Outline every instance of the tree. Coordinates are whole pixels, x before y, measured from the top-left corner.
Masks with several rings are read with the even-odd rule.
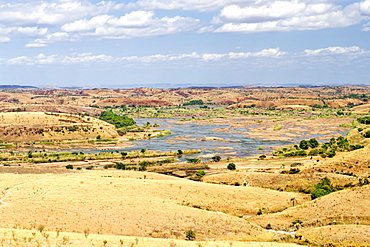
[[[74,168],[73,165],[70,164],[66,166],[66,169],[73,169]]]
[[[211,158],[213,159],[212,160],[215,162],[219,162],[221,159],[221,157],[219,156],[215,156]]]
[[[366,138],[370,138],[370,131],[366,131],[364,134],[365,139]]]
[[[308,142],[308,143],[311,148],[315,148],[319,146],[319,142],[314,138],[311,138]]]
[[[230,163],[229,165],[228,163],[227,169],[231,170],[235,170],[236,169],[236,165],[234,163]]]
[[[301,140],[299,146],[301,149],[308,149],[309,147],[309,145],[307,141],[305,140]]]
[[[131,118],[126,116],[117,115],[111,111],[106,111],[101,113],[100,118],[102,120],[112,124],[115,125],[116,128],[120,128],[134,125],[137,123]]]
[[[295,197],[294,197],[289,200],[293,203],[292,204],[294,208],[295,204],[297,201]]]

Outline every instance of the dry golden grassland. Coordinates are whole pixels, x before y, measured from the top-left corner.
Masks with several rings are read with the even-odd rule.
[[[11,247],[15,246],[20,247],[60,246],[81,247],[146,247],[229,247],[293,247],[304,246],[295,244],[268,242],[251,242],[229,241],[190,241],[174,239],[152,238],[139,237],[119,236],[111,235],[91,234],[87,231],[83,233],[75,233],[56,231],[23,230],[17,229],[8,229],[0,228],[0,246]]]
[[[303,221],[302,226],[306,227],[313,226],[324,226],[330,224],[349,224],[370,225],[370,213],[369,209],[370,201],[370,185],[360,187],[356,187],[351,189],[345,189],[316,199],[311,201],[275,214],[252,217],[250,221],[262,226],[271,225],[274,229],[291,230],[293,221],[298,220]]]
[[[348,152],[339,153],[334,157],[330,159],[326,159],[325,161],[318,163],[312,168],[308,169],[302,172],[309,173],[325,172],[328,173],[351,174],[355,175],[359,177],[370,176],[370,145],[364,143],[366,146],[364,148]]]
[[[249,186],[267,188],[282,191],[303,191],[307,192],[311,190],[313,186],[320,182],[322,178],[326,177],[330,179],[331,182],[334,187],[338,186],[342,187],[347,184],[351,183],[354,184],[358,183],[358,178],[342,175],[337,174],[315,173],[291,174],[268,173],[254,172],[228,172],[224,173],[203,176],[202,182],[233,185],[237,182],[241,185],[245,183]]]
[[[85,117],[74,115],[54,113],[32,112],[18,112],[14,113],[0,113],[0,133],[3,141],[20,142],[50,141],[71,140],[83,140],[94,139],[99,135],[103,138],[113,139],[119,137],[119,136],[114,126],[110,124],[92,117]]]
[[[192,229],[196,234],[197,240],[252,240],[267,241],[272,239],[272,234],[244,220],[233,215],[255,214],[261,208],[266,208],[273,212],[278,212],[292,205],[290,199],[294,197],[301,202],[307,200],[306,196],[295,193],[281,192],[257,188],[235,187],[200,183],[152,173],[140,172],[101,170],[103,171],[84,171],[79,173],[65,174],[0,174],[3,195],[0,211],[3,228],[29,229],[34,230],[42,226],[46,231],[85,232],[113,235],[185,239],[185,232]]]
[[[340,247],[351,246],[370,246],[370,226],[358,225],[329,225],[331,226],[326,226],[314,228],[305,228],[297,232],[297,236],[298,236],[303,240],[311,244],[319,246],[336,246]]]

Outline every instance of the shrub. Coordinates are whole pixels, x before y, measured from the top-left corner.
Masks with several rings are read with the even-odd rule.
[[[197,177],[202,177],[206,174],[204,170],[199,170],[201,171],[197,171],[196,174]]]
[[[196,237],[195,233],[191,230],[190,230],[186,232],[186,240],[191,241],[195,239]]]
[[[308,149],[309,147],[308,141],[304,140],[301,140],[299,146],[301,149]]]
[[[200,159],[194,158],[187,158],[186,160],[190,163],[199,163],[202,161]]]
[[[66,166],[66,169],[73,169],[74,168],[73,165],[70,164]]]
[[[260,155],[259,158],[260,159],[262,160],[266,158],[268,156],[264,155]]]
[[[320,180],[322,181],[314,186],[315,188],[311,193],[311,198],[314,199],[315,199],[322,196],[329,194],[334,191],[335,191],[334,187],[331,184],[331,180],[326,177]]]
[[[370,116],[366,116],[358,118],[357,117],[357,121],[362,124],[370,124]]]
[[[319,146],[319,142],[314,138],[312,138],[308,141],[308,145],[312,148],[315,148]]]
[[[362,135],[366,138],[370,138],[370,131],[367,131]]]
[[[274,131],[281,130],[283,126],[280,124],[276,125],[275,125],[273,129]]]
[[[213,159],[212,160],[215,162],[219,162],[221,159],[221,157],[219,156],[215,156],[211,158]]]
[[[231,163],[227,165],[227,169],[231,170],[235,170],[236,169],[236,165],[233,163]]]
[[[289,170],[289,174],[295,174],[300,172],[300,169],[296,168],[292,168]]]
[[[336,154],[337,153],[333,150],[331,150],[326,153],[327,157],[331,158],[335,156]]]

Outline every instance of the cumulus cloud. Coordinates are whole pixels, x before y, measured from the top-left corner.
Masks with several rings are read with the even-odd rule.
[[[354,46],[350,47],[331,47],[313,50],[308,50],[308,49],[303,52],[305,52],[307,56],[311,56],[330,55],[340,54],[345,55],[356,55],[363,54],[366,52],[362,49],[361,49],[357,46]]]
[[[281,66],[285,67],[305,66],[305,68],[319,66],[327,66],[330,64],[338,67],[350,64],[354,61],[361,66],[368,63],[370,55],[370,51],[368,51],[356,46],[350,47],[330,47],[313,50],[307,49],[301,52],[297,52],[293,53],[282,51],[278,48],[265,49],[253,52],[205,53],[201,54],[196,52],[175,54],[158,54],[143,56],[132,56],[120,57],[104,54],[82,53],[73,53],[69,55],[46,55],[42,53],[35,56],[21,56],[13,58],[0,58],[0,64],[11,66],[51,66],[55,65],[62,66],[73,66],[78,65],[99,66],[102,64],[121,67],[126,66],[141,66],[145,65],[156,66],[195,66],[204,67],[217,65],[231,66],[235,65],[250,66],[257,68],[266,67],[277,67]]]
[[[77,39],[65,32],[55,32],[57,33],[49,34],[46,35],[42,38],[40,38],[33,41],[26,45],[26,47],[46,47],[48,44],[61,41],[74,41]]]
[[[97,4],[93,4],[86,0],[71,0],[67,1],[63,0],[59,0],[51,3],[44,1],[34,1],[23,3],[9,3],[0,5],[0,23],[14,26],[25,25],[38,25],[46,24],[50,25],[57,24],[62,24],[66,22],[76,20],[86,16],[91,16],[109,12],[110,11],[119,9],[123,7],[123,4],[119,4],[109,1],[103,1]]]
[[[232,52],[225,54],[204,54],[202,55],[202,59],[206,61],[212,61],[224,59],[241,59],[257,57],[270,57],[277,58],[286,54],[287,53],[279,50],[281,49],[277,48],[272,48],[268,49],[265,49],[261,51],[257,52],[237,53]]]
[[[134,11],[123,16],[119,17],[107,15],[102,15],[94,17],[88,20],[85,19],[66,24],[62,26],[62,30],[69,32],[77,32],[81,35],[100,36],[104,38],[110,38],[114,39],[150,36],[156,36],[165,35],[194,30],[198,28],[199,20],[194,18],[177,16],[173,17],[168,17],[158,18],[154,17],[154,13],[150,11]]]
[[[279,1],[257,1],[256,4],[242,6],[235,4],[226,6],[221,10],[219,15],[213,19],[213,24],[221,24],[222,26],[216,29],[215,32],[226,32],[249,33],[280,31],[305,30],[315,30],[319,29],[345,27],[356,24],[367,18],[369,7],[368,7],[370,0],[350,4],[344,7],[328,2],[317,2],[297,0],[289,1],[277,0]]]
[[[110,55],[101,54],[99,55],[95,55],[91,53],[74,53],[68,56],[52,55],[47,56],[43,54],[40,54],[34,57],[22,56],[14,58],[1,60],[4,63],[13,65],[17,64],[28,65],[53,64],[62,64],[66,65],[71,64],[98,63],[126,63],[124,62],[143,63],[170,62],[179,61],[201,61],[205,62],[221,60],[229,60],[259,58],[278,58],[286,54],[278,48],[273,48],[269,49],[265,49],[257,52],[236,53],[232,52],[223,54],[212,53],[202,54],[198,54],[197,52],[178,54],[158,54],[138,57],[140,56],[115,57]]]

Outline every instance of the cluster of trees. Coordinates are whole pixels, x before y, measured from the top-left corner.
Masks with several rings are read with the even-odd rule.
[[[357,117],[357,121],[362,124],[370,124],[370,116],[366,116],[358,118]]]
[[[300,141],[299,145],[295,145],[291,148],[283,148],[273,153],[275,155],[282,155],[286,157],[303,156],[315,156],[319,155],[324,158],[328,157],[331,158],[335,156],[337,151],[345,152],[346,151],[351,151],[365,147],[362,145],[351,145],[347,139],[343,137],[338,137],[337,139],[331,138],[329,142],[325,143],[320,146],[320,144],[314,137],[309,140],[304,140]]]
[[[136,123],[132,118],[122,115],[120,115],[116,114],[111,111],[106,111],[101,113],[100,118],[102,120],[112,124],[115,125],[116,128],[120,128],[129,126],[136,125]]]
[[[202,105],[205,103],[201,100],[192,100],[183,104],[184,106],[191,105]]]
[[[319,146],[319,142],[314,138],[311,138],[311,139],[307,141],[308,140],[301,140],[299,146],[302,149],[315,148]]]
[[[330,179],[329,180],[326,176],[325,178],[322,178],[320,183],[317,184],[313,187],[316,188],[312,191],[311,192],[311,198],[314,199],[318,198],[319,197],[324,196],[333,192],[337,190],[337,189],[332,186]]]

